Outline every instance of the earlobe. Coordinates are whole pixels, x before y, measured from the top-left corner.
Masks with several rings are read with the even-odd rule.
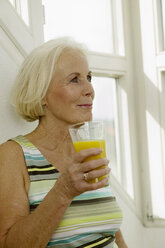
[[[48,105],[47,104],[46,98],[43,98],[41,102],[41,104],[43,107]]]

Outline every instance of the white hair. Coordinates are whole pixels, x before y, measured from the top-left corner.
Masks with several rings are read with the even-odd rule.
[[[12,104],[16,110],[25,120],[30,121],[34,121],[38,119],[44,115],[44,110],[42,104],[42,100],[45,96],[53,76],[57,64],[61,56],[66,50],[70,49],[77,50],[81,53],[87,58],[87,47],[83,44],[77,42],[70,38],[66,37],[61,37],[63,38],[54,39],[47,42],[36,48],[27,56],[22,65],[20,69],[16,78],[14,86],[11,93],[12,100]]]

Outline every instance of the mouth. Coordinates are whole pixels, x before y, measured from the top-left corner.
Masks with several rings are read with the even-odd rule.
[[[92,109],[92,104],[81,104],[77,105],[77,107],[84,109]]]

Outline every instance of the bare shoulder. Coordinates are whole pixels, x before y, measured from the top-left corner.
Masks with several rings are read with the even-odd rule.
[[[4,157],[9,158],[14,156],[15,157],[17,157],[19,154],[21,157],[22,153],[22,149],[15,141],[11,140],[8,141],[0,145],[0,159],[2,158],[6,158]]]
[[[2,241],[7,234],[8,231],[11,227],[15,223],[21,218],[28,215],[29,213],[28,189],[30,183],[28,181],[28,175],[25,164],[24,155],[21,147],[14,141],[8,141],[0,145],[0,203],[1,201],[0,208],[0,247]]]
[[[26,170],[24,155],[21,146],[14,141],[12,140],[10,140],[0,145],[0,180],[2,180],[1,176],[2,177],[5,178],[5,174],[8,179],[17,178],[17,182],[20,179],[25,182],[25,180],[28,184],[28,178],[27,168]],[[28,186],[29,185],[25,185],[26,190]]]
[[[14,141],[12,140],[10,140],[0,145],[0,165],[5,165],[12,166],[13,162],[17,168],[18,165],[19,166],[24,163],[24,155],[21,146]]]

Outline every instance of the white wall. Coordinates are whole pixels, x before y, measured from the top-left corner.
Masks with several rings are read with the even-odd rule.
[[[123,0],[123,5],[127,7],[125,13],[125,17],[130,25],[127,25],[125,38],[127,47],[127,58],[129,62],[128,71],[131,67],[130,76],[132,87],[130,93],[133,95],[135,106],[133,106],[134,110],[131,115],[135,114],[136,144],[135,151],[136,149],[137,157],[133,165],[137,167],[135,173],[137,182],[138,190],[136,192],[136,198],[137,202],[132,203],[123,193],[123,189],[119,187],[112,181],[113,186],[124,215],[123,223],[121,229],[129,248],[165,248],[165,227],[156,227],[157,222],[153,223],[151,222],[147,224],[151,227],[145,227],[142,220],[143,216],[146,225],[147,221],[148,206],[151,206],[150,186],[149,175],[149,163],[153,164],[156,170],[158,164],[161,165],[161,156],[160,151],[156,153],[154,147],[160,147],[160,131],[158,125],[153,129],[150,128],[152,125],[151,121],[147,121],[146,111],[147,109],[158,123],[160,122],[158,103],[159,91],[154,89],[158,88],[158,83],[156,75],[157,71],[155,66],[157,62],[156,59],[155,42],[154,35],[155,29],[153,19],[154,15],[153,8],[153,1],[149,0]],[[148,149],[150,145],[152,147],[152,151]],[[149,160],[149,156],[154,159]],[[140,205],[136,206],[139,201]],[[155,224],[155,228],[151,226]],[[159,180],[159,177],[155,179]]]
[[[11,2],[5,0],[1,0],[0,3],[0,144],[6,140],[19,134],[24,134],[28,132],[35,127],[37,123],[28,123],[20,118],[14,111],[10,104],[10,92],[17,73],[19,67],[27,53],[28,53],[36,46],[43,42],[43,11],[42,7],[41,0],[28,0],[29,6],[30,25],[26,26],[25,24],[18,14],[14,7],[9,3]]]
[[[9,103],[9,93],[19,66],[23,59],[23,55],[22,54],[2,28],[0,28],[0,143],[18,134],[28,132],[35,127],[36,123],[28,123],[24,121],[14,113],[12,108]],[[144,227],[142,223],[130,206],[121,195],[119,190],[116,194],[123,212],[124,216],[122,227],[122,231],[127,242],[129,248],[165,248],[165,228],[148,228]],[[138,38],[140,38],[138,33],[139,23],[137,15],[138,9],[136,5],[138,1],[136,0],[127,0],[128,4],[132,13],[132,17],[131,22],[135,25],[136,29],[134,31],[134,45],[135,53],[130,56],[134,56],[134,66],[137,69],[133,72],[134,76],[134,81],[133,83],[137,85],[136,89],[140,97],[137,102],[137,107],[139,103],[141,107],[145,101],[145,92],[142,90],[145,89],[145,85],[143,85],[143,81],[142,64],[139,64],[142,62],[142,58],[140,57],[141,49]],[[143,153],[139,153],[139,156],[143,156],[142,163],[145,163],[146,156],[146,152],[144,149]],[[140,125],[143,126],[144,119],[142,113],[138,116],[141,118]],[[145,130],[141,130],[141,135],[146,135],[142,133]],[[141,191],[140,194],[144,194]],[[145,145],[143,142],[143,147]]]
[[[3,38],[1,35],[0,50],[0,143],[1,143],[12,137],[16,136],[15,135],[28,132],[34,125],[35,124],[25,122],[19,117],[15,114],[14,110],[10,104],[10,94],[11,88],[15,78],[19,65],[19,64],[23,58],[21,60],[21,56],[19,53],[8,38],[4,34]],[[11,47],[8,46],[8,50],[4,47],[2,43],[2,39],[8,45],[9,43]],[[12,53],[10,53],[10,48],[12,49]],[[15,53],[14,51],[15,48]],[[16,55],[16,60],[15,58]]]
[[[121,228],[122,233],[126,242],[128,246],[128,248],[164,248],[165,246],[165,228],[154,228],[144,227],[144,226],[141,221],[136,215],[134,212],[126,202],[121,199],[120,193],[118,193],[115,189],[114,191],[115,193],[120,206],[122,208],[123,214],[123,222]]]

